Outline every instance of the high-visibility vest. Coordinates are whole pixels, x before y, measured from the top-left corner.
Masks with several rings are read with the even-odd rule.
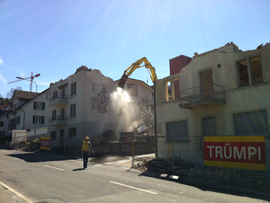
[[[83,151],[87,151],[88,152],[90,144],[90,142],[88,141],[84,141],[83,144]]]

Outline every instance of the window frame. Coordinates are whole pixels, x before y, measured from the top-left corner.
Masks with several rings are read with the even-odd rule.
[[[260,53],[259,55],[254,55],[243,58],[235,61],[237,74],[238,86],[239,88],[244,87],[252,86],[258,84],[263,83],[263,70],[261,58],[261,57]],[[261,78],[260,80],[257,78],[253,78],[254,74],[253,75],[253,70],[251,64],[251,59],[258,57],[259,57],[260,63]],[[248,80],[243,82],[246,82],[243,84],[241,84],[241,82],[240,78],[242,74],[241,74],[239,70],[239,66],[240,62],[244,62],[245,60],[247,69],[247,74]],[[246,83],[248,84],[245,84]]]
[[[45,121],[45,117],[43,116],[38,115],[34,115],[33,118],[32,122],[34,123],[32,124],[40,125],[44,124]]]
[[[71,96],[77,95],[76,94],[76,82],[75,82],[71,84]]]
[[[75,104],[71,104],[70,107],[70,117],[76,117],[76,104],[74,103]]]

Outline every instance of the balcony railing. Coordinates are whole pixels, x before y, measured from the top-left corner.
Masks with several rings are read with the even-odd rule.
[[[59,95],[55,95],[50,98],[50,100],[49,104],[52,106],[59,106],[57,107],[67,104],[68,100],[68,95],[57,94]]]
[[[179,96],[180,102],[179,107],[181,108],[185,108],[192,109],[196,107],[203,107],[213,105],[217,105],[224,104],[226,103],[225,90],[224,86],[219,85],[215,84],[208,84],[208,85],[191,88],[183,90],[180,91],[180,98]]]
[[[50,118],[49,119],[49,126],[59,127],[66,126],[67,124],[67,117],[65,116],[58,116]]]

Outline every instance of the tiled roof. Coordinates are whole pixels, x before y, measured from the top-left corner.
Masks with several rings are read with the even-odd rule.
[[[33,92],[18,90],[14,90],[14,94],[16,94],[19,100],[20,99],[26,99],[28,100],[32,99],[40,93],[37,93]]]

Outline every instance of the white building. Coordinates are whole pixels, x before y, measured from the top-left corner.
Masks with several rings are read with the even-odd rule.
[[[24,130],[28,131],[29,136],[33,137],[34,136],[40,136],[39,129],[47,128],[48,120],[48,110],[47,112],[49,100],[48,95],[48,89],[47,89],[41,93],[37,93],[25,91],[17,90],[14,91],[12,99],[12,109],[8,112],[9,126],[9,134],[12,134],[12,130]],[[42,134],[44,135],[43,129]]]
[[[89,69],[85,66],[81,66],[74,74],[63,80],[51,84],[49,90],[50,95],[49,110],[48,108],[49,113],[48,134],[51,138],[52,146],[64,146],[66,140],[68,146],[72,146],[77,143],[80,144],[87,135],[90,139],[99,136],[104,132],[110,130],[118,132],[124,131],[123,118],[124,114],[119,114],[120,101],[113,101],[111,94],[116,91],[116,85],[112,79],[101,74],[100,70],[93,70]],[[132,113],[129,118],[129,122],[132,122]]]

